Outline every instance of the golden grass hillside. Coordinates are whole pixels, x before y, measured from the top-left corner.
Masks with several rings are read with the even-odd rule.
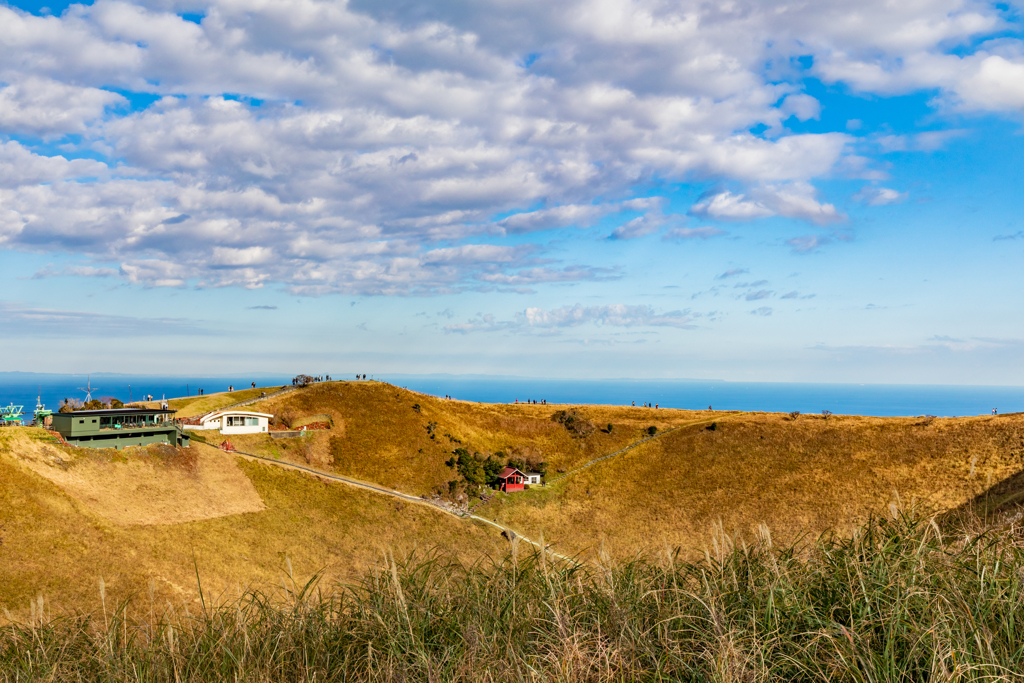
[[[234,458],[226,457],[211,449],[179,449],[164,443],[125,450],[57,447],[46,434],[37,430],[27,432],[13,431],[9,451],[15,455],[15,461],[58,486],[90,513],[119,525],[166,525],[264,510],[264,506],[256,490]]]
[[[296,440],[274,440],[264,434],[229,438],[239,450],[307,464],[418,495],[427,494],[445,485],[456,475],[445,464],[457,447],[484,454],[501,453],[545,461],[552,476],[641,439],[649,425],[664,428],[713,418],[713,413],[606,406],[588,406],[585,412],[598,429],[585,438],[576,438],[562,426],[552,421],[552,415],[567,406],[487,404],[441,399],[377,382],[334,382],[317,384],[252,406],[253,410],[298,418],[316,414],[332,415],[334,428]]]
[[[259,397],[262,392],[269,394],[284,387],[266,387],[264,388],[248,388],[232,392],[221,392],[196,396],[174,398],[168,400],[169,407],[177,411],[176,417],[182,418],[198,416],[231,405]],[[155,401],[144,404],[150,407],[159,407],[160,401]]]
[[[535,537],[541,532],[563,552],[580,552],[601,548],[618,555],[673,546],[695,549],[711,546],[713,527],[750,539],[763,522],[780,542],[791,541],[801,534],[816,535],[829,530],[848,531],[871,515],[886,514],[891,504],[936,512],[961,506],[1024,470],[1024,415],[948,419],[799,416],[796,420],[777,414],[749,413],[720,419],[713,431],[701,426],[681,429],[542,489],[498,497],[478,511]],[[1013,498],[1014,492],[1003,485],[1000,500]]]
[[[453,552],[469,560],[496,549],[501,539],[495,532],[419,505],[406,503],[266,465],[245,461],[198,446],[173,456],[153,452],[155,447],[118,451],[59,448],[43,430],[12,428],[0,431],[0,606],[16,614],[26,610],[30,601],[41,595],[55,610],[100,609],[99,580],[104,579],[108,606],[132,594],[146,597],[152,588],[157,600],[193,600],[196,595],[196,567],[209,594],[245,587],[280,586],[290,560],[297,579],[323,569],[328,577],[349,578],[380,562],[386,550],[402,555],[417,547]],[[208,506],[221,505],[218,515],[186,522],[178,518],[153,525],[152,513],[174,492],[194,498],[179,501],[184,508],[205,499],[195,497],[202,487]],[[161,502],[145,501],[131,475],[145,473],[144,485],[164,498]],[[204,476],[202,462],[209,455],[221,461],[214,469],[232,476]],[[41,476],[40,468],[52,466],[64,476]],[[229,509],[238,503],[255,509],[243,512]]]
[[[457,447],[485,455],[499,453],[548,463],[549,478],[640,441],[654,425],[662,436],[543,488],[474,502],[476,512],[535,538],[542,534],[562,552],[586,552],[602,546],[619,557],[668,545],[697,550],[710,543],[712,526],[747,537],[763,522],[780,542],[833,529],[843,533],[872,514],[885,514],[892,502],[941,510],[958,508],[991,488],[1007,501],[1024,491],[1024,415],[951,419],[786,416],[777,414],[708,412],[609,406],[578,406],[594,429],[575,435],[551,417],[566,406],[487,404],[439,399],[376,382],[324,382],[255,404],[252,408],[291,422],[323,413],[332,417],[333,428],[296,439],[273,439],[267,434],[224,437],[216,433],[195,432],[213,444],[229,438],[238,450],[303,464],[418,495],[445,488],[458,474],[445,464]],[[101,576],[112,594],[146,593],[151,580],[159,594],[190,597],[195,585],[193,558],[212,587],[278,584],[289,558],[299,575],[325,568],[331,576],[349,576],[378,561],[384,549],[442,548],[470,560],[505,548],[496,531],[425,508],[220,453],[198,443],[187,451],[133,448],[117,454],[56,446],[42,430],[14,429],[0,432],[0,605],[19,606],[41,593],[57,604],[95,606]],[[185,406],[193,415],[245,397],[206,396]]]
[[[300,462],[420,495],[442,487],[457,475],[444,464],[457,446],[474,452],[536,454],[549,463],[549,479],[644,438],[647,426],[676,430],[615,458],[590,467],[548,487],[496,498],[473,511],[536,537],[542,532],[561,549],[575,553],[602,545],[621,555],[668,545],[699,549],[710,542],[712,526],[720,524],[728,533],[750,534],[763,522],[783,541],[832,529],[847,531],[873,514],[886,514],[891,503],[938,511],[956,508],[1024,470],[1024,415],[944,419],[804,415],[794,419],[782,414],[688,411],[611,406],[580,406],[580,410],[600,429],[578,439],[550,418],[565,406],[486,404],[438,399],[379,383],[336,382],[317,385],[257,405],[267,412],[301,417],[323,412],[334,416],[334,429],[295,441],[274,441],[262,435],[232,439],[238,446],[268,456]],[[1004,483],[1004,497],[1024,488]]]

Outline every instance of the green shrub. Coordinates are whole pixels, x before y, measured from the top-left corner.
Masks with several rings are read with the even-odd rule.
[[[567,410],[560,410],[555,412],[552,416],[553,421],[563,425],[568,432],[576,437],[585,437],[597,430],[596,425],[588,419],[577,408],[572,408]]]
[[[478,453],[471,455],[467,449],[459,447],[453,451],[453,457],[446,462],[447,466],[457,470],[467,484],[478,486],[491,486],[497,483],[497,476],[506,465],[496,458],[482,456]]]

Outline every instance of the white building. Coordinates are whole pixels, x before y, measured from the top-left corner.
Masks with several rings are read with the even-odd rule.
[[[213,412],[203,416],[199,425],[186,427],[192,429],[217,429],[223,434],[267,433],[269,429],[269,420],[273,415],[238,409],[230,409]]]
[[[532,485],[540,485],[542,474],[535,472],[526,472],[525,475],[525,484]]]

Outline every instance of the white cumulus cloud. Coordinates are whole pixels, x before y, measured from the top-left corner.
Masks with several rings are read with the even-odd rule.
[[[946,0],[792,3],[775,0],[740,0],[725,5],[693,1],[627,0],[505,3],[384,0],[185,3],[99,0],[91,5],[73,4],[58,16],[36,16],[4,4],[0,9],[0,240],[3,249],[73,253],[86,260],[119,265],[119,278],[141,286],[258,287],[273,283],[297,293],[424,294],[614,277],[618,272],[579,262],[574,249],[553,250],[535,232],[606,225],[619,240],[664,231],[666,239],[710,238],[716,229],[669,226],[665,199],[646,196],[652,187],[699,181],[725,188],[696,202],[691,214],[734,222],[781,216],[825,226],[846,217],[814,188],[815,180],[841,172],[872,180],[870,162],[854,154],[856,128],[795,134],[787,126],[821,117],[821,104],[802,87],[808,75],[867,93],[936,92],[932,106],[943,111],[1024,111],[1024,47],[1014,13],[975,0]],[[923,151],[948,139],[942,129],[925,136],[876,139],[875,153],[900,147]],[[185,11],[203,14],[199,24],[178,15]],[[810,237],[793,248],[814,250]],[[891,202],[880,188],[875,204]]]
[[[783,185],[764,185],[754,188],[747,194],[735,194],[729,191],[721,192],[701,200],[691,207],[691,214],[723,220],[746,221],[775,216],[782,216],[804,220],[819,225],[844,221],[845,217],[831,203],[821,203],[816,198],[817,190],[807,182],[795,182]]]

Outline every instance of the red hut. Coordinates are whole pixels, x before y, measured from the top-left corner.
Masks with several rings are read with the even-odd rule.
[[[499,483],[498,487],[500,491],[508,492],[524,490],[525,476],[521,471],[513,467],[506,467],[498,476]]]

